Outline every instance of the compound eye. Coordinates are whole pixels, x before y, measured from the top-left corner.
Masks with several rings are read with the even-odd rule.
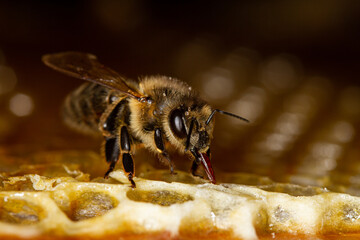
[[[172,131],[177,137],[182,138],[186,138],[187,134],[186,132],[184,120],[183,113],[181,110],[177,109],[176,109],[171,112],[169,122],[170,120],[170,127]]]

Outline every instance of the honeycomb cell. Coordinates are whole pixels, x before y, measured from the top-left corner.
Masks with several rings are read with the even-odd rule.
[[[185,202],[195,200],[192,196],[184,194],[181,194],[174,191],[163,190],[157,191],[132,190],[131,190],[127,192],[127,197],[132,200],[134,201],[143,202],[147,202],[160,205],[163,206],[169,206],[173,204],[177,204]]]
[[[10,180],[6,178],[2,179],[2,182],[3,186],[1,190],[4,191],[34,191],[33,184],[30,179],[23,178],[19,177],[18,179],[14,178],[10,179]]]
[[[359,206],[353,205],[345,205],[343,208],[343,220],[353,222],[358,222],[360,218],[360,210]]]
[[[6,222],[8,223],[28,225],[38,223],[42,218],[43,212],[42,208],[34,204],[27,201],[21,199],[17,199],[6,196],[0,200],[0,221]]]
[[[276,183],[272,184],[260,186],[259,187],[259,188],[266,191],[273,192],[286,193],[292,196],[314,196],[323,193],[328,192],[327,188],[323,188],[308,186],[303,186],[292,184],[287,184]]]
[[[281,222],[285,222],[291,218],[291,214],[285,209],[280,206],[279,206],[275,209],[274,214],[274,215],[277,221]]]
[[[70,202],[68,206],[62,205],[64,206],[59,206],[66,214],[70,219],[74,221],[78,221],[104,215],[110,210],[114,208],[118,205],[118,201],[112,197],[105,193],[95,192],[84,192],[75,195],[70,198]]]
[[[340,198],[336,199],[333,195],[329,195],[333,198],[331,202],[332,203],[326,210],[323,219],[325,219],[323,226],[322,226],[324,230],[331,233],[348,232],[359,232],[360,222],[360,207],[358,199],[352,198],[348,198],[345,194]]]

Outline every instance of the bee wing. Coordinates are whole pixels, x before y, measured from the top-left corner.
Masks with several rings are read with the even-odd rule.
[[[61,53],[49,54],[42,56],[42,61],[48,66],[53,69],[73,77],[93,82],[124,93],[141,101],[145,98],[143,95],[136,90],[132,88],[127,84],[127,80],[115,71],[103,65],[98,61],[96,56],[91,54],[78,52],[63,52]]]

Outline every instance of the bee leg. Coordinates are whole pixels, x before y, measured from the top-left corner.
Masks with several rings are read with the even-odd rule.
[[[162,132],[160,128],[156,128],[154,132],[154,138],[157,149],[162,155],[163,156],[166,158],[169,163],[170,170],[171,174],[174,174],[174,165],[165,149],[163,141]]]
[[[120,154],[120,150],[117,138],[115,137],[111,137],[113,138],[106,138],[105,147],[105,153],[106,161],[110,163],[109,169],[108,170],[105,174],[104,178],[108,178],[108,175],[113,171],[118,160]]]
[[[167,160],[169,163],[170,173],[174,175],[178,174],[174,172],[174,167],[173,160],[172,162],[167,152],[165,151],[163,151],[162,154]]]
[[[127,175],[128,179],[130,182],[132,186],[130,187],[134,188],[137,186],[133,180],[134,172],[134,162],[130,153],[123,153],[122,156],[123,167],[125,172]]]
[[[131,147],[131,142],[129,134],[126,126],[122,126],[121,129],[120,138],[120,142],[122,158],[122,162],[124,171],[127,176],[132,188],[135,188],[136,186],[135,182],[133,181],[134,173],[135,173],[134,162],[130,153]]]
[[[191,172],[193,176],[198,176],[196,177],[204,178],[203,176],[196,173],[201,162],[196,158],[195,158],[192,164],[191,168]],[[209,148],[206,153],[210,159],[211,155],[210,148]]]
[[[195,159],[192,164],[191,169],[191,171],[192,175],[198,177],[203,178],[203,176],[196,173],[200,164],[200,163],[199,161]]]

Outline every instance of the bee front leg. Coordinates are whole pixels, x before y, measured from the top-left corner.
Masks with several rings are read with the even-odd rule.
[[[166,158],[169,163],[170,169],[171,174],[174,174],[174,165],[165,149],[163,139],[162,132],[160,128],[156,128],[154,132],[154,140],[158,151]]]
[[[195,176],[203,178],[203,176],[196,173],[198,169],[200,163],[199,162],[197,159],[194,159],[194,160],[191,167],[191,172],[193,176]]]
[[[197,157],[196,156],[193,162],[191,167],[191,171],[192,175],[197,177],[204,178],[203,176],[198,174],[197,171],[201,163]],[[209,158],[211,157],[211,155],[210,148],[209,148],[206,153]],[[192,152],[195,157],[197,154],[198,153]]]
[[[122,126],[121,129],[120,137],[120,141],[122,160],[123,168],[132,186],[131,187],[135,189],[136,185],[133,179],[135,172],[134,162],[130,153],[131,147],[131,140],[126,126]]]

